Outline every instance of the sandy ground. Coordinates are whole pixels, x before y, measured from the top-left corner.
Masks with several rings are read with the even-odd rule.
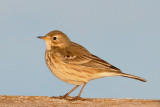
[[[51,97],[43,96],[12,96],[0,95],[0,107],[160,107],[160,100],[141,99],[116,99],[104,98],[106,99],[100,98],[85,98],[85,101],[79,100],[75,101],[71,101],[63,99],[59,99]]]

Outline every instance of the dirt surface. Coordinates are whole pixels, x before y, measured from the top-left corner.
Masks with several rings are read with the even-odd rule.
[[[43,96],[12,96],[0,95],[0,107],[160,107],[160,100],[156,100],[142,99],[119,99],[101,98],[85,98],[85,101],[78,100],[76,101],[70,101],[63,99],[59,99],[51,97]]]

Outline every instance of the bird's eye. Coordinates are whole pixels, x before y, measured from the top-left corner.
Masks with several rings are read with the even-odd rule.
[[[53,37],[53,40],[56,40],[57,38],[58,37]]]

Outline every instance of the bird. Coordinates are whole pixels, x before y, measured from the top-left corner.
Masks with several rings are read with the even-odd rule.
[[[50,70],[56,77],[65,82],[76,86],[63,96],[60,96],[60,98],[67,99],[72,92],[77,88],[83,84],[82,88],[79,93],[75,98],[74,96],[72,100],[77,100],[81,99],[81,94],[86,84],[92,80],[104,77],[117,76],[127,77],[130,78],[142,81],[143,82],[144,82],[148,81],[144,79],[137,76],[132,75],[125,73],[124,73],[118,68],[112,65],[104,60],[89,52],[86,48],[79,44],[71,41],[66,34],[61,31],[57,30],[55,30],[50,32],[44,36],[40,36],[36,37],[45,41],[46,45],[45,56],[45,60],[46,64]]]

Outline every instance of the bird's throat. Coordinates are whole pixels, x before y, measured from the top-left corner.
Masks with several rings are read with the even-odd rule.
[[[45,41],[47,50],[51,50],[52,44],[50,41]]]

